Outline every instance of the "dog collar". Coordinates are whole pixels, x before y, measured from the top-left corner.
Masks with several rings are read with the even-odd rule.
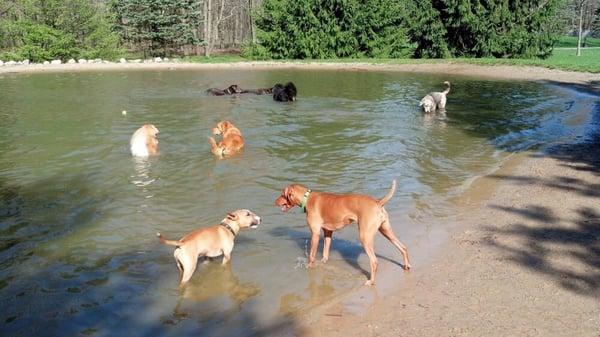
[[[308,189],[305,193],[301,202],[300,207],[303,211],[305,214],[306,212],[306,204],[309,196],[312,191],[311,189]]]
[[[224,222],[221,222],[220,225],[228,229],[233,235],[235,238],[236,234],[235,232],[230,225]]]

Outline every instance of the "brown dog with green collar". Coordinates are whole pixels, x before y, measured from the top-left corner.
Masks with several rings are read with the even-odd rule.
[[[301,207],[307,213],[307,223],[311,232],[311,241],[309,259],[309,267],[314,265],[321,229],[324,233],[323,263],[327,262],[330,248],[333,231],[340,229],[351,223],[358,223],[359,239],[369,259],[371,272],[370,279],[364,283],[368,286],[375,284],[375,278],[378,262],[373,248],[375,235],[378,231],[382,234],[399,250],[403,257],[405,270],[411,269],[407,249],[396,237],[390,224],[388,214],[384,208],[385,203],[393,196],[396,188],[396,183],[394,179],[390,191],[381,199],[376,199],[370,196],[359,194],[336,194],[312,191],[304,186],[296,184],[288,185],[274,203],[285,212],[295,206]]]

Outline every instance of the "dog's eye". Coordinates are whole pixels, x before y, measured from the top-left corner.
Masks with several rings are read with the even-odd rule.
[[[250,212],[246,212],[248,213],[245,215],[250,216],[251,215]]]

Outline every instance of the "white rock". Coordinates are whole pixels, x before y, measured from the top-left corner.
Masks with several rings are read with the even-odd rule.
[[[139,59],[135,59],[130,62],[134,63],[139,63],[142,61]]]
[[[1,59],[0,62],[0,66],[4,66],[4,63]]]
[[[24,59],[21,63],[24,65],[29,65],[30,63],[30,62],[27,58],[25,61]]]
[[[169,60],[170,59],[166,57],[162,60],[165,62],[168,62]]]
[[[51,63],[53,65],[58,65],[62,64],[62,61],[60,60],[52,60]]]
[[[4,64],[8,66],[12,66],[17,64],[18,63],[12,60],[9,61]]]
[[[22,65],[22,62],[20,61],[16,61],[16,65]]]
[[[102,63],[102,59],[98,58],[96,59],[95,60],[94,58],[93,63]]]
[[[44,60],[43,65],[48,65],[51,63],[49,61],[45,61]]]
[[[78,61],[77,62],[81,64],[83,64],[87,63],[87,60],[85,59],[78,59]]]
[[[66,62],[69,64],[74,64],[77,62],[75,60],[71,58],[72,59],[70,59]]]
[[[162,60],[160,57],[156,57],[155,59],[154,57],[154,62],[155,62],[159,63],[163,61]]]
[[[127,63],[127,60],[124,58],[120,58],[119,61],[121,63]]]
[[[125,111],[124,109],[122,112],[122,115],[126,115],[127,113],[126,109]]]

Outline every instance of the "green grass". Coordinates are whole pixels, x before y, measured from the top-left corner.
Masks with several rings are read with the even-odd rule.
[[[556,44],[554,48],[577,48],[578,37],[572,36],[562,36]],[[594,38],[588,37],[582,41],[582,47],[600,47],[600,38]]]
[[[575,49],[555,49],[552,55],[546,59],[508,59],[486,58],[464,58],[442,59],[371,59],[367,58],[351,59],[300,60],[275,60],[272,62],[301,63],[315,62],[326,63],[361,63],[384,64],[413,64],[448,63],[461,63],[485,65],[504,65],[527,66],[537,66],[555,69],[584,72],[600,73],[600,49],[583,49],[581,56],[577,57]],[[202,63],[231,63],[248,61],[252,60],[245,59],[238,55],[225,55],[212,57],[194,56],[180,58],[183,62]]]

